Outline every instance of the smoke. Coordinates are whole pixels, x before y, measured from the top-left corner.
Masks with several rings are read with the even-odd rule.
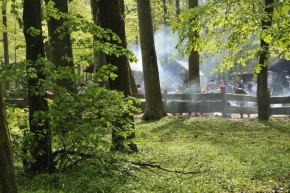
[[[177,42],[178,44],[179,39],[178,35],[173,33],[169,26],[161,26],[154,34],[154,39],[159,73],[160,85],[163,90],[171,91],[175,90],[184,83],[184,80],[180,77],[178,73],[174,74],[170,73],[170,71],[166,68],[168,64],[164,64],[164,56],[168,58],[169,63],[173,60],[178,58],[179,53],[176,48]],[[133,44],[128,46],[128,49],[134,53],[138,60],[136,63],[131,63],[130,65],[133,72],[135,68],[136,69],[142,69],[142,60],[141,49],[138,41]],[[135,79],[137,84],[143,85],[143,77],[140,77],[140,73],[137,78],[135,72]]]

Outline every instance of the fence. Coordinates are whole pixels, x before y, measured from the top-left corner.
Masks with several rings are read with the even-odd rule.
[[[222,117],[226,117],[228,113],[235,113],[254,114],[258,114],[257,106],[255,106],[257,99],[255,96],[232,94],[224,93],[226,92],[222,88],[221,93],[209,93],[203,94],[199,93],[189,94],[163,94],[162,96],[165,109],[166,113],[184,113],[201,112],[205,113],[218,112],[222,113]],[[290,115],[290,96],[282,97],[270,96],[270,115]],[[27,98],[11,97],[4,101],[8,104],[13,104],[20,108],[24,108],[28,106],[28,102]],[[144,112],[145,104],[145,99],[144,94],[133,94],[134,97],[141,99],[141,103],[140,107]],[[232,105],[234,101],[238,104],[243,101],[247,105],[243,106],[236,105]]]
[[[202,94],[198,93],[192,94],[163,94],[162,96],[165,109],[166,113],[181,113],[204,112],[202,113],[218,112],[222,113],[222,117],[226,117],[228,113],[236,113],[253,114],[257,114],[258,110],[256,105],[257,97],[253,96],[246,95],[230,94],[226,93],[222,88],[221,93],[210,93]],[[270,115],[290,115],[290,96],[286,97],[278,97],[270,96]],[[144,94],[133,94],[134,97],[141,99],[143,99],[140,106],[144,112],[145,103]],[[241,106],[238,104],[242,102],[246,105],[245,106]],[[238,105],[233,105],[234,102]]]

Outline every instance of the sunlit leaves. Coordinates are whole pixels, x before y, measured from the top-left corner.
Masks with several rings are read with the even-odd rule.
[[[84,17],[88,15],[76,12],[74,5],[71,6],[73,10],[68,14],[61,12],[54,7],[54,2],[50,1],[45,7],[45,18],[48,20],[52,18],[57,19],[63,19],[64,21],[62,25],[56,29],[55,33],[57,33],[59,39],[65,38],[67,33],[71,34],[73,46],[74,54],[78,60],[78,64],[91,64],[93,61],[93,54],[99,51],[108,55],[115,55],[117,56],[126,55],[128,59],[133,61],[136,60],[133,53],[126,49],[121,46],[122,42],[120,38],[114,33],[109,29],[104,29],[94,23],[90,17]],[[74,3],[85,3],[80,1]],[[98,40],[94,40],[95,37]]]
[[[192,50],[198,51],[204,57],[219,55],[223,55],[222,60],[218,65],[222,68],[215,68],[222,70],[232,68],[236,63],[244,66],[260,56],[260,54],[265,53],[270,56],[276,56],[289,58],[290,44],[290,26],[289,24],[290,20],[289,15],[290,5],[289,1],[277,2],[274,6],[274,16],[271,29],[261,25],[261,20],[269,21],[271,17],[264,12],[264,4],[251,0],[226,0],[216,0],[214,1],[206,1],[206,3],[184,13],[180,17],[180,22],[176,23],[174,28],[180,35],[180,42],[178,46],[183,46],[185,42],[184,54],[188,54]],[[261,39],[270,44],[270,50],[258,49]],[[191,38],[194,33],[200,34],[199,38]],[[259,72],[259,67],[257,67],[255,72]],[[187,40],[190,36],[190,41]]]

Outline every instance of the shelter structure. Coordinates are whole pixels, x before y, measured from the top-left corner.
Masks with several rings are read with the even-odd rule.
[[[280,59],[275,57],[271,57],[269,60],[269,66],[268,68],[269,74],[290,74],[290,61],[284,59]],[[248,65],[243,67],[239,70],[230,74],[233,76],[240,76],[244,83],[252,80],[253,78],[254,70],[257,64],[257,60],[256,62],[253,62]]]
[[[269,71],[278,72],[284,72],[288,74],[290,73],[290,61],[285,59],[283,59],[276,61],[277,62],[271,64],[268,69]]]

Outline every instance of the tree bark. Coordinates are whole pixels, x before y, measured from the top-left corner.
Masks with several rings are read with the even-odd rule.
[[[2,23],[4,27],[3,34],[3,39],[4,55],[4,63],[5,65],[9,65],[9,44],[8,40],[7,25],[7,0],[3,0],[2,5]],[[10,83],[11,82],[7,81],[5,83],[5,88],[6,90],[10,90]]]
[[[163,54],[164,60],[163,64],[164,66],[168,65],[168,57],[167,44],[168,26],[169,28],[168,23],[168,10],[166,0],[162,0],[163,4],[163,13],[164,11],[163,19],[163,23],[164,27],[163,32],[164,33],[163,38],[163,49],[164,53]]]
[[[188,76],[188,84],[190,92],[197,93],[201,92],[200,83],[200,76],[199,72],[200,70],[199,66],[200,66],[199,58],[199,54],[197,51],[193,50],[192,50],[189,56],[188,63],[189,67]],[[192,8],[197,7],[198,5],[198,0],[188,0],[188,5],[189,9]],[[194,36],[198,37],[198,34],[194,34]]]
[[[270,116],[270,95],[268,91],[268,67],[267,63],[269,56],[268,54],[269,50],[269,44],[264,41],[263,38],[260,38],[261,41],[260,48],[262,51],[262,53],[259,58],[259,65],[261,66],[261,70],[257,78],[257,99],[258,115],[258,119],[261,120],[268,120]],[[272,19],[273,9],[272,5],[274,2],[274,0],[265,0],[265,11],[269,17],[262,19],[261,23],[262,25],[262,29],[265,30],[272,26]]]
[[[9,134],[7,122],[6,117],[5,107],[3,93],[2,85],[2,81],[0,81],[0,193],[16,193],[18,192],[15,177],[13,164],[11,147]]]
[[[127,48],[127,45],[125,33],[125,23],[121,9],[120,0],[100,0],[99,3],[101,23],[101,27],[110,29],[119,36],[122,42],[120,43],[112,40],[111,43],[120,44],[123,48]],[[127,58],[125,55],[119,56],[111,55],[107,55],[106,58],[107,63],[113,64],[118,68],[116,73],[118,76],[115,80],[109,79],[109,88],[112,90],[122,91],[125,96],[131,96],[130,88],[129,75],[129,63]],[[126,151],[124,144],[124,136],[118,135],[116,131],[112,131],[112,141],[113,145],[112,150],[121,151]],[[129,151],[133,152],[137,152],[137,145],[133,143],[129,143]],[[121,130],[125,130],[124,126],[120,122],[116,126]],[[135,133],[133,133],[126,139],[132,139],[135,137]],[[130,116],[126,114],[125,117]],[[129,117],[132,119],[133,121],[133,117]],[[131,126],[134,128],[134,125]]]
[[[70,33],[67,28],[63,28],[64,30],[60,32],[57,31],[58,28],[62,27],[67,18],[62,17],[58,18],[60,19],[55,19],[54,17],[50,17],[50,18],[47,22],[48,28],[49,40],[51,51],[52,62],[57,66],[69,67],[71,73],[75,73],[74,70],[73,55],[72,50],[72,46],[71,42]],[[68,79],[58,80],[57,82],[59,86],[64,87],[73,92],[76,92],[76,83],[72,80]],[[52,0],[54,3],[57,10],[62,13],[68,13],[68,0]],[[50,0],[45,0],[46,5]],[[62,38],[58,37],[62,34]]]
[[[180,0],[176,0],[175,2],[176,10],[176,17],[178,20],[178,18],[180,14]]]
[[[106,56],[103,52],[94,50],[94,58],[93,71],[94,75],[102,66],[106,64]],[[100,21],[100,17],[99,2],[98,0],[91,0],[90,3],[91,1],[92,18],[95,24],[99,26],[101,25]],[[108,88],[109,86],[107,81],[102,81],[101,83],[99,82],[100,85],[105,87]],[[94,46],[99,38],[95,35],[94,36]]]
[[[130,65],[128,65],[129,75],[130,92],[131,93],[138,93],[138,91],[135,79],[132,72]],[[124,19],[125,17],[125,4],[124,0],[120,0],[120,4],[121,12],[123,16]]]
[[[48,104],[46,99],[46,95],[42,89],[41,83],[45,81],[46,79],[45,75],[42,72],[43,63],[37,59],[44,58],[44,47],[42,34],[41,19],[41,0],[24,0],[23,14],[24,30],[24,34],[26,42],[26,59],[29,63],[27,67],[27,73],[31,75],[31,71],[34,71],[36,76],[28,76],[27,84],[28,86],[29,115],[30,132],[34,135],[32,146],[30,150],[31,154],[35,161],[36,162],[30,163],[30,173],[51,172],[54,170],[54,164],[52,158],[52,153],[51,140],[48,122],[48,120],[45,115],[48,111]],[[36,35],[31,36],[29,32],[30,28],[37,29],[39,33]],[[37,118],[36,114],[45,116],[38,116]]]
[[[159,76],[158,71],[158,67],[155,46],[154,41],[152,21],[151,15],[151,11],[150,0],[137,0],[138,11],[139,25],[140,38],[142,57],[143,74],[144,78],[145,94],[146,103],[145,107],[145,111],[142,118],[144,120],[157,120],[165,116],[166,116],[162,99]]]

